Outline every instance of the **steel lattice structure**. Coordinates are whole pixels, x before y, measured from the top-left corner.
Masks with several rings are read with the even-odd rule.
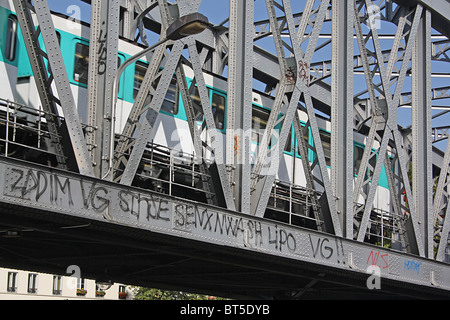
[[[174,77],[184,105],[195,154],[212,153],[215,161],[200,160],[197,164],[207,202],[197,206],[216,212],[217,217],[239,217],[243,221],[242,240],[235,242],[223,236],[211,236],[203,231],[184,223],[176,228],[177,211],[173,209],[172,231],[165,224],[136,223],[114,211],[122,205],[110,199],[108,208],[100,218],[88,210],[82,215],[95,221],[104,219],[138,228],[158,230],[173,236],[192,237],[202,241],[246,248],[343,270],[356,270],[365,275],[363,267],[376,250],[389,250],[391,271],[382,275],[397,281],[450,291],[450,268],[445,264],[450,222],[450,147],[440,151],[434,144],[448,141],[448,124],[433,126],[433,120],[448,119],[448,107],[439,102],[450,98],[448,82],[450,1],[431,1],[310,0],[300,1],[278,0],[229,0],[229,18],[220,25],[209,24],[202,33],[177,40],[166,40],[166,30],[177,18],[201,11],[202,0],[137,0],[83,1],[91,5],[87,122],[84,127],[78,115],[47,0],[13,0],[41,101],[57,161],[55,167],[67,181],[82,179],[105,191],[124,188],[133,192],[140,167],[147,157],[148,145],[155,137],[158,115]],[[277,190],[277,169],[292,129],[296,138],[310,204],[314,236],[291,225],[288,233],[280,234],[278,250],[269,250],[267,242],[255,249],[255,230],[247,226],[261,224],[270,231],[277,227],[266,216],[269,204]],[[118,76],[119,38],[138,44],[150,62],[121,134],[115,133]],[[221,140],[204,80],[211,75],[227,79],[226,136]],[[252,123],[252,93],[256,90],[273,99],[273,103],[255,158],[250,159]],[[8,158],[0,163],[8,175],[1,202],[18,204],[8,197],[19,198],[38,210],[47,210],[26,197],[37,190],[18,189],[20,179],[13,183],[15,171],[8,170]],[[367,244],[371,226],[378,221],[382,227],[391,228],[390,241],[400,244],[386,249],[381,241],[376,248]],[[386,172],[389,194],[389,212],[376,213],[377,189],[382,171]],[[421,261],[421,278],[416,280],[406,275],[404,264],[407,259]],[[358,167],[354,166],[354,133],[364,135],[365,147]],[[297,248],[311,244],[313,258],[323,255],[319,262],[314,262],[303,247],[298,253],[282,252],[281,247],[291,245],[289,235]],[[323,144],[319,119],[327,119],[331,129],[330,144]],[[79,200],[87,191],[82,187],[78,192],[71,181],[73,197]],[[411,124],[400,123],[404,114],[398,110],[410,110]],[[265,19],[255,19],[256,6],[265,7]],[[332,250],[323,252],[326,237],[334,238]],[[149,41],[149,33],[156,34],[160,41],[155,45]],[[195,78],[189,84],[186,80],[186,65]],[[198,111],[205,117],[202,126],[197,125]],[[56,206],[47,203],[48,211],[59,211]],[[182,203],[168,198],[172,208]],[[198,92],[199,101],[193,101],[194,87]],[[342,255],[328,259],[342,247]],[[205,140],[202,130],[206,128],[209,136]],[[48,175],[46,169],[34,169]],[[309,134],[312,142],[302,138]],[[30,171],[29,176],[40,176]]]

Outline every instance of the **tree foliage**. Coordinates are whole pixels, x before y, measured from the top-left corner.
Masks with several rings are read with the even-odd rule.
[[[213,296],[211,296],[196,294],[187,293],[179,291],[175,291],[163,290],[151,288],[138,287],[133,288],[134,296],[134,300],[214,300],[223,299]]]

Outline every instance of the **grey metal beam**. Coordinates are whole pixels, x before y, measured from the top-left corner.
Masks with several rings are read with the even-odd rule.
[[[49,8],[46,0],[34,0],[35,6],[36,14],[47,53],[49,65],[54,77],[56,87],[63,112],[65,118],[65,122],[75,158],[80,173],[91,176],[93,172],[92,164],[90,160],[86,141],[82,130],[81,123],[77,110],[72,91],[71,90],[64,62]]]
[[[147,103],[150,93],[152,96],[155,92],[159,92],[156,87],[156,81],[157,75],[161,76],[160,69],[163,60],[167,51],[165,45],[159,45],[155,50],[149,62],[149,66],[146,72],[138,92],[135,98],[135,101],[131,109],[121,135],[115,148],[114,159],[114,170],[122,170],[127,164],[127,158],[133,145],[135,140],[133,138],[140,121],[142,115],[145,111],[146,101]],[[115,173],[115,180],[121,179],[122,175],[120,171]]]
[[[314,177],[315,170],[310,164],[308,155],[309,149],[304,139],[306,132],[309,132],[309,126],[302,127],[301,122],[298,111],[296,111],[294,121],[294,128],[295,136],[297,140],[298,148],[305,176],[306,183],[306,187],[313,191],[313,196],[311,197],[313,214],[317,222],[316,226],[318,231],[327,232],[326,226],[327,222],[325,220],[324,214],[320,208],[319,200],[316,195],[317,195],[317,190],[315,181],[321,182],[322,179]],[[323,184],[321,186],[323,189]]]
[[[43,106],[49,112],[58,115],[57,105],[61,106],[64,117],[64,123],[60,123],[56,118],[50,119],[50,126],[56,135],[60,134],[64,137],[62,141],[64,146],[58,145],[54,146],[60,156],[65,155],[71,160],[74,161],[77,168],[81,174],[92,176],[93,172],[92,164],[89,158],[89,153],[70,85],[58,41],[51,14],[46,0],[38,0],[34,1],[34,9],[28,1],[15,0],[14,4],[21,23],[26,46],[33,70],[35,72],[35,79]],[[30,10],[35,10],[38,26],[35,27]],[[42,37],[45,46],[45,50],[41,48],[38,40],[39,32]],[[43,58],[43,53],[48,61],[49,69],[45,66]],[[52,84],[56,87],[58,98],[52,92]]]
[[[275,46],[278,57],[278,63],[280,75],[277,91],[264,132],[261,142],[259,143],[256,162],[252,171],[252,188],[251,213],[255,215],[263,216],[273,182],[278,171],[280,151],[284,146],[280,136],[276,137],[275,126],[281,121],[279,117],[283,104],[288,104],[290,108],[296,108],[300,95],[296,96],[295,106],[289,102],[289,96],[293,91],[298,95],[298,91],[295,87],[295,72],[292,72],[294,79],[286,77],[289,67],[285,52],[287,45],[282,41],[279,26],[273,32]],[[286,15],[288,14],[282,5],[273,0],[266,0],[266,4],[270,20],[272,21],[272,25],[277,25],[277,19],[276,8],[284,10]],[[284,123],[291,123],[291,121],[284,119]],[[272,144],[270,151],[268,147]],[[308,19],[304,15],[303,19]]]
[[[296,80],[293,92],[288,103],[288,107],[285,115],[283,119],[283,123],[276,146],[272,146],[271,166],[275,163],[275,168],[278,169],[278,164],[287,138],[287,134],[291,128],[295,113],[298,106],[298,100],[301,94],[303,94],[310,125],[311,131],[316,149],[316,153],[319,164],[326,200],[329,210],[326,214],[326,220],[332,221],[328,229],[338,235],[342,236],[342,230],[337,215],[335,204],[328,173],[315,112],[309,88],[309,68],[307,67],[311,62],[326,13],[328,9],[329,1],[325,1],[321,3],[318,11],[314,16],[314,26],[312,29],[306,52],[303,53],[300,48],[300,41],[304,40],[304,29],[309,24],[313,24],[309,21],[312,15],[313,3],[309,0],[306,6],[311,14],[302,16],[303,21],[300,23],[298,31],[295,27],[289,2],[285,1],[283,3],[291,38],[293,54],[296,61],[296,65],[297,69],[295,73]],[[262,216],[266,207],[269,196],[277,170],[274,172],[272,166],[268,175],[264,176],[256,186],[257,188],[252,197],[252,202],[256,203],[255,215]],[[267,125],[265,135],[271,132],[272,128]],[[271,117],[278,118],[278,113],[271,114]],[[277,3],[277,7],[281,10],[281,5]]]
[[[76,218],[97,223],[123,226],[140,234],[149,233],[155,236],[169,236],[180,241],[191,241],[200,245],[213,245],[239,252],[244,255],[251,254],[265,255],[269,261],[278,260],[289,261],[298,267],[305,264],[322,272],[343,273],[347,278],[368,279],[367,268],[372,265],[379,265],[381,286],[389,281],[399,282],[401,286],[416,286],[422,290],[433,289],[447,294],[450,289],[450,266],[433,260],[350,240],[342,237],[279,223],[191,201],[159,194],[137,188],[129,187],[95,178],[84,177],[64,171],[1,158],[0,163],[0,179],[5,182],[0,185],[0,203],[11,208],[21,208],[25,206],[30,210],[44,210],[60,218]],[[71,186],[56,199],[54,195],[58,181]],[[26,176],[38,179],[42,188],[27,187]],[[420,272],[413,268],[407,268],[409,262],[420,267]],[[93,194],[90,202],[86,198],[88,190]],[[44,181],[54,181],[53,187],[50,183],[44,185]]]
[[[51,147],[55,149],[56,158],[59,168],[66,169],[68,168],[62,145],[62,141],[63,137],[60,137],[59,127],[61,126],[56,102],[57,98],[54,96],[52,88],[48,84],[49,80],[48,76],[48,72],[44,61],[45,57],[40,49],[40,45],[37,40],[41,30],[35,27],[30,9],[30,4],[26,1],[15,0],[14,5],[27,52],[35,80],[42,106],[45,113],[49,131],[51,133],[50,138],[52,143]]]
[[[226,162],[233,167],[231,174],[231,182],[233,186],[233,193],[237,210],[246,213],[250,212],[251,154],[252,106],[253,60],[253,40],[254,32],[253,28],[254,12],[254,0],[230,0],[230,18],[228,56],[228,92],[227,115],[226,150]]]
[[[140,121],[144,121],[142,117],[143,113],[148,112],[145,109],[146,104],[155,93],[159,93],[161,89],[158,88],[159,81],[155,81],[163,75],[160,70],[167,53],[166,45],[162,44],[165,38],[165,31],[170,23],[171,18],[167,6],[167,2],[161,2],[161,9],[158,5],[159,12],[162,13],[160,22],[164,27],[161,32],[160,37],[160,45],[155,44],[151,47],[156,46],[153,53],[150,57],[146,56],[149,60],[149,64],[137,94],[133,105],[131,109],[119,140],[115,148],[114,155],[114,162],[112,165],[115,171],[114,176],[114,180],[119,181],[123,179],[124,168],[128,167],[128,161],[131,156],[131,148],[133,148],[135,141],[134,137],[138,126],[140,126]],[[142,11],[146,9],[133,1],[127,10],[133,12],[133,20],[134,16],[135,7]],[[128,176],[126,184],[131,183],[134,177]],[[139,22],[139,16],[134,21],[135,27]],[[135,33],[136,30],[132,27],[130,31]],[[156,0],[152,4],[157,4]],[[137,170],[137,166],[136,168],[131,171]],[[117,91],[113,94],[117,95]],[[117,101],[117,97],[113,98]],[[141,20],[144,17],[140,16]],[[118,78],[116,81],[120,81]]]
[[[412,86],[413,90],[412,113],[412,136],[413,142],[412,157],[413,189],[415,205],[419,218],[424,246],[424,254],[430,258],[434,258],[433,247],[433,208],[432,189],[433,185],[431,156],[432,152],[432,142],[431,131],[432,127],[431,70],[431,14],[428,10],[424,10],[420,23],[416,40],[416,45],[413,51],[412,64]]]
[[[406,49],[396,86],[394,96],[390,91],[390,76],[397,55],[392,55],[387,67],[381,62],[384,61],[378,36],[378,32],[375,25],[370,25],[372,33],[372,39],[378,61],[378,70],[380,71],[382,82],[383,95],[386,100],[387,108],[387,126],[384,131],[375,166],[371,183],[365,204],[364,211],[358,236],[358,241],[363,241],[365,237],[370,213],[372,209],[375,193],[377,188],[382,166],[387,150],[389,140],[392,139],[397,153],[401,180],[400,182],[403,186],[409,206],[410,217],[406,223],[409,227],[408,237],[410,238],[409,245],[412,251],[422,256],[423,250],[421,235],[418,229],[418,219],[412,197],[405,160],[405,152],[402,139],[398,129],[397,120],[397,111],[400,100],[401,92],[405,81],[405,77],[415,44],[415,39],[423,8],[417,5],[417,8],[409,12],[403,11],[403,20],[408,16],[413,16]],[[397,44],[404,32],[402,27],[397,30]],[[370,1],[366,1],[366,8],[374,4]],[[366,162],[361,165],[367,165]]]
[[[208,131],[207,132],[210,138],[214,155],[214,160],[217,167],[218,177],[215,177],[220,183],[222,194],[223,194],[226,206],[230,210],[236,210],[235,202],[233,197],[233,193],[227,172],[227,166],[222,144],[220,142],[219,133],[216,127],[215,122],[210,103],[202,68],[201,67],[195,40],[193,37],[189,37],[185,40],[188,45],[190,60],[192,64],[195,79],[199,92],[200,100]]]
[[[353,32],[354,16],[355,12],[353,0],[335,0],[332,2],[333,10],[332,59],[332,103],[331,122],[332,126],[331,137],[331,177],[334,197],[336,198],[336,208],[339,215],[344,236],[353,240],[353,135],[353,110],[354,106],[353,95]]]
[[[419,4],[423,6],[429,10],[432,16],[432,27],[448,37],[450,37],[450,31],[449,27],[450,23],[448,12],[450,12],[450,2],[446,0],[392,0],[396,3],[400,5],[405,7],[412,6]]]
[[[131,185],[136,173],[144,151],[147,144],[151,140],[155,133],[154,126],[169,86],[177,67],[185,44],[180,41],[176,41],[173,46],[171,53],[163,71],[161,78],[156,89],[156,92],[150,104],[146,110],[145,115],[140,119],[141,127],[138,135],[134,142],[132,151],[126,164],[120,183],[126,185]]]
[[[87,142],[92,146],[91,153],[92,162],[94,163],[94,172],[97,177],[112,178],[112,172],[111,167],[113,143],[114,139],[113,103],[115,99],[112,88],[118,65],[119,19],[119,0],[109,1],[94,0],[91,4],[91,13],[88,82],[87,117],[87,123],[90,127],[86,135]]]
[[[202,156],[203,154],[201,133],[196,122],[196,117],[193,103],[184,70],[184,66],[180,60],[176,73],[177,82],[184,105],[195,153],[196,159],[192,160],[198,163],[201,174],[202,187],[205,192],[208,204],[220,205],[214,186],[214,182],[211,177],[207,178],[208,168]],[[195,85],[193,81],[190,86]]]

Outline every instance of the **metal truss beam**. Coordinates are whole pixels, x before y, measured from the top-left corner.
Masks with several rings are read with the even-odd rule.
[[[393,1],[401,6],[415,6],[416,4],[420,4],[429,10],[431,14],[432,23],[432,27],[448,37],[450,36],[448,26],[450,21],[449,19],[448,12],[450,12],[450,3],[445,0],[395,0]]]
[[[149,106],[145,111],[145,115],[143,116],[138,136],[133,143],[133,147],[130,155],[125,167],[120,183],[126,185],[130,185],[133,181],[147,143],[152,140],[152,135],[155,135],[154,126],[168,88],[174,74],[185,44],[178,40],[173,46],[169,59],[166,64],[157,87],[156,89],[156,93]]]
[[[89,158],[89,153],[82,129],[76,106],[70,86],[67,74],[47,1],[43,0],[37,0],[33,2],[34,6],[29,2],[24,0],[13,0],[28,53],[43,107],[46,112],[53,115],[48,119],[54,147],[58,156],[58,161],[62,167],[67,167],[67,161],[72,161],[81,174],[92,176],[93,172],[92,164]],[[64,121],[58,120],[59,111],[58,106],[63,110]],[[34,25],[32,11],[36,14],[38,25]],[[41,47],[38,40],[41,34],[45,48]],[[56,88],[59,97],[55,96],[52,90],[53,84]],[[58,135],[62,135],[62,141],[57,140]],[[44,64],[48,62],[49,68]],[[64,156],[68,160],[63,160]]]
[[[403,146],[403,141],[398,130],[397,119],[397,112],[400,95],[403,88],[406,73],[415,43],[415,39],[423,9],[420,5],[414,10],[409,12],[405,9],[403,12],[393,47],[393,53],[387,66],[383,62],[382,53],[378,36],[378,32],[375,25],[368,23],[371,29],[371,36],[375,50],[375,54],[379,62],[377,68],[381,75],[382,87],[377,89],[386,101],[387,110],[381,109],[382,105],[379,106],[380,115],[386,118],[383,131],[383,136],[379,138],[380,147],[373,152],[370,148],[365,148],[362,162],[358,172],[358,181],[356,185],[356,192],[363,193],[362,180],[368,176],[365,183],[370,183],[369,190],[364,197],[365,201],[365,207],[355,206],[356,212],[363,207],[363,213],[358,235],[358,241],[364,241],[366,234],[369,216],[372,210],[374,198],[380,175],[382,166],[384,162],[390,140],[392,140],[398,159],[399,175],[395,176],[399,178],[399,184],[404,191],[408,202],[408,209],[410,213],[410,217],[407,221],[410,250],[421,255],[425,254],[422,242],[421,234],[418,228],[418,219],[412,197],[406,166],[406,156]],[[400,41],[406,35],[408,35],[407,45],[395,91],[393,95],[390,90],[390,82],[392,70],[397,58],[396,54]],[[373,146],[376,128],[372,127],[373,133],[365,144],[369,146]],[[377,156],[375,167],[370,166],[369,158]],[[409,16],[412,20],[410,29],[406,27],[406,22]],[[366,7],[370,7],[372,4],[371,0],[365,2]],[[373,175],[366,175],[368,165]],[[360,46],[368,42],[367,40],[360,42]],[[368,50],[362,48],[359,50]],[[394,197],[394,201],[398,201]],[[366,75],[369,74],[366,70]]]
[[[312,24],[311,20],[314,2],[309,0],[306,5],[308,15],[304,15],[297,31],[295,27],[289,2],[283,0],[283,4],[267,1],[268,11],[272,10],[271,20],[275,20],[274,7],[284,10],[290,33],[291,47],[283,43],[278,30],[275,36],[280,62],[281,74],[288,75],[294,74],[295,84],[286,101],[284,95],[289,92],[287,87],[291,78],[286,76],[281,79],[279,90],[272,109],[258,154],[258,161],[254,168],[255,190],[252,196],[252,203],[256,204],[252,210],[258,216],[263,216],[279,163],[294,116],[298,106],[300,95],[303,94],[309,119],[308,123],[314,140],[315,149],[321,175],[321,180],[328,209],[324,214],[328,230],[342,236],[341,226],[338,218],[331,188],[330,179],[327,169],[318,126],[309,88],[309,65],[312,59],[325,16],[329,5],[329,1],[321,2],[318,12],[314,14],[314,26],[311,31],[307,48],[305,53],[300,48],[300,42],[307,40],[303,37],[307,25]],[[257,164],[266,161],[266,157],[268,145],[279,116],[281,105],[284,101],[287,107],[286,114],[282,117],[283,123],[276,144],[271,147],[268,174],[261,176],[257,170],[263,167]],[[289,72],[290,66],[284,56],[283,46],[289,47],[295,60],[296,67],[294,71]]]
[[[332,124],[331,143],[331,171],[333,195],[336,199],[336,209],[339,216],[344,236],[353,240],[353,179],[352,175],[353,171],[353,110],[354,106],[353,89],[353,75],[352,68],[353,62],[352,58],[353,54],[353,37],[354,15],[355,13],[353,1],[334,0],[332,3],[333,11],[332,60],[332,105],[331,120]]]
[[[251,58],[253,55],[253,36],[254,0],[230,0],[230,15],[228,65],[228,93],[227,116],[226,151],[226,158],[227,164],[232,166],[231,176],[231,180],[236,207],[239,212],[250,213],[251,152],[252,106],[253,62]]]
[[[87,123],[90,129],[87,133],[86,137],[87,141],[91,146],[91,157],[94,164],[94,172],[97,177],[107,177],[112,178],[111,162],[114,137],[114,115],[112,106],[115,98],[112,93],[114,92],[113,87],[118,65],[119,17],[119,0],[113,1],[102,1],[98,0],[91,3],[91,16],[90,35],[88,88]]]
[[[424,10],[418,29],[416,45],[413,51],[412,64],[412,85],[415,90],[413,91],[412,112],[412,132],[413,146],[412,155],[413,187],[415,207],[419,215],[419,220],[421,223],[421,230],[424,243],[424,254],[430,258],[434,257],[433,250],[433,210],[432,187],[433,187],[431,155],[432,155],[432,138],[430,134],[432,125],[432,119],[431,79],[431,14],[428,10]]]
[[[127,228],[126,234],[130,234],[130,229],[136,231],[140,240],[145,235],[160,239],[168,237],[179,239],[178,243],[202,244],[202,247],[229,249],[234,252],[238,251],[242,257],[265,254],[269,258],[263,268],[267,270],[278,260],[289,261],[295,270],[307,265],[324,275],[343,274],[344,280],[354,279],[361,282],[361,277],[367,277],[367,267],[373,265],[379,265],[382,287],[393,282],[405,286],[416,287],[422,292],[430,290],[438,294],[447,295],[450,288],[450,268],[442,263],[422,257],[413,256],[400,252],[372,246],[337,236],[287,225],[211,206],[121,185],[96,178],[84,177],[64,171],[33,165],[19,161],[0,159],[0,179],[6,183],[0,184],[0,203],[2,207],[17,208],[26,206],[32,212],[47,211],[47,219],[78,219],[95,224],[102,224],[106,223],[117,228]],[[49,183],[40,189],[29,187],[27,177],[36,178],[38,182],[53,181],[53,186]],[[71,186],[54,198],[58,183]],[[405,268],[405,263],[420,267],[420,273],[414,268]],[[86,198],[88,191],[93,195],[92,202]],[[230,262],[242,269],[243,263]],[[166,252],[172,240],[162,250]]]

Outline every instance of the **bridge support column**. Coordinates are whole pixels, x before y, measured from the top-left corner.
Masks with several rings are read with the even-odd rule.
[[[424,10],[422,14],[422,18],[419,24],[415,47],[413,51],[412,76],[412,133],[413,143],[412,158],[413,188],[412,188],[416,211],[417,212],[424,246],[424,255],[429,258],[433,258],[433,210],[432,187],[433,186],[431,157],[432,153],[432,129],[431,70],[431,15],[428,10]]]
[[[333,12],[332,55],[332,86],[331,91],[332,95],[331,116],[332,127],[331,140],[331,178],[333,193],[336,200],[336,209],[340,219],[343,235],[350,239],[353,238],[353,138],[353,35],[354,7],[353,1],[347,0],[332,0]]]

